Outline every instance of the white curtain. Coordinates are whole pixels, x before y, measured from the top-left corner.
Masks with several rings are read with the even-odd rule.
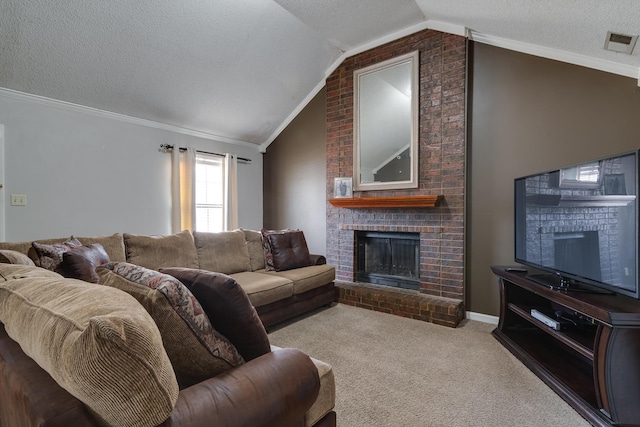
[[[237,195],[238,191],[237,186],[237,156],[228,153],[225,154],[224,169],[224,230],[233,230],[238,228],[238,208]]]
[[[195,166],[196,150],[190,147],[182,151],[176,146],[173,147],[172,154],[171,189],[172,199],[172,232],[175,233],[185,230],[193,231],[195,220]]]

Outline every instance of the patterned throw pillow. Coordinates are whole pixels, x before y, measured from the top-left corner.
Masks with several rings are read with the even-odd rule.
[[[245,361],[249,361],[270,351],[270,345],[265,328],[256,311],[242,287],[230,276],[220,273],[197,269],[181,268],[161,268],[160,272],[173,276],[186,286],[199,301],[216,330],[220,332],[234,345]]]
[[[73,248],[82,246],[81,242],[72,235],[70,239],[62,243],[50,244],[42,244],[37,242],[33,242],[32,245],[38,257],[40,267],[53,271],[57,271],[63,260],[63,254]]]
[[[97,269],[101,284],[116,287],[134,296],[147,310],[155,321],[163,338],[163,343],[176,372],[180,386],[184,387],[214,376],[245,362],[236,349],[225,337],[215,330],[200,304],[193,295],[182,283],[172,276],[126,262],[111,262]]]

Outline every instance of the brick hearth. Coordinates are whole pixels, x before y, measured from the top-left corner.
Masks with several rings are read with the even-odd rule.
[[[365,283],[336,282],[338,299],[340,303],[415,319],[451,327],[456,327],[464,318],[464,308],[461,300],[437,297],[404,289],[373,285]]]
[[[465,124],[466,38],[430,30],[425,30],[348,58],[327,78],[327,199],[333,198],[334,178],[353,176],[353,71],[416,50],[420,53],[419,189],[354,192],[354,197],[442,195],[442,200],[436,208],[372,208],[358,209],[336,208],[327,202],[327,261],[336,266],[336,271],[339,302],[368,308],[455,327],[464,315],[464,259]],[[356,230],[420,232],[420,292],[355,283],[354,246]]]

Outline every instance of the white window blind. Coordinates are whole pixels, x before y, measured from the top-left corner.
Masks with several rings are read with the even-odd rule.
[[[224,158],[222,157],[201,153],[197,153],[196,156],[195,210],[195,223],[194,230],[204,232],[216,232],[223,231],[224,203],[224,184],[223,164]]]

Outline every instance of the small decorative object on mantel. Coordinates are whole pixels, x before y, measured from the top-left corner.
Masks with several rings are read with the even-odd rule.
[[[352,177],[338,177],[334,179],[334,198],[352,198]]]
[[[437,206],[438,202],[444,197],[440,195],[419,195],[417,196],[401,196],[379,197],[362,197],[338,198],[328,199],[332,206],[339,208],[429,208]]]

